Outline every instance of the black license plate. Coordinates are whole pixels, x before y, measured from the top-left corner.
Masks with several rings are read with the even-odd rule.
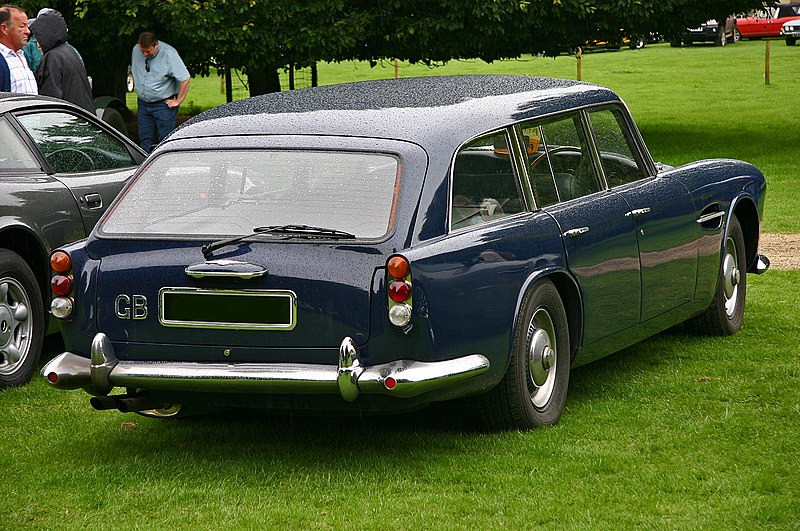
[[[216,328],[271,330],[292,330],[296,324],[297,297],[292,291],[232,291],[165,288],[160,291],[160,320],[163,325],[177,327]]]

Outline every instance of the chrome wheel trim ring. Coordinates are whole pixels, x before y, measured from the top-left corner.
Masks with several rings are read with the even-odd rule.
[[[723,286],[726,314],[730,319],[736,313],[738,302],[739,283],[741,279],[741,274],[738,265],[738,253],[733,238],[727,237],[725,247],[725,252],[723,260]]]
[[[24,288],[15,278],[5,277],[0,280],[0,374],[9,375],[14,374],[29,356],[33,334],[33,320],[29,310],[30,304],[29,296]]]
[[[527,339],[528,381],[531,401],[534,407],[541,410],[546,407],[552,396],[555,385],[557,366],[557,351],[555,327],[548,311],[543,308],[538,308],[534,313],[528,326]]]

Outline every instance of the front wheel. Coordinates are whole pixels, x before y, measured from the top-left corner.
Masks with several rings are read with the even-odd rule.
[[[725,336],[731,335],[740,330],[743,323],[746,294],[746,260],[744,238],[740,223],[735,215],[731,218],[725,239],[718,281],[714,298],[708,308],[701,314],[687,322],[694,331],[703,334]]]
[[[488,393],[482,396],[481,412],[488,427],[499,429],[520,429],[525,430],[556,423],[564,410],[568,386],[570,365],[570,342],[566,312],[557,289],[551,281],[545,279],[536,283],[524,297],[518,317],[509,366],[501,382]]]
[[[6,250],[0,250],[0,389],[25,384],[30,380],[39,360],[45,333],[45,317],[40,289],[36,279],[28,264],[16,253]]]
[[[789,46],[793,46],[797,43],[796,42],[797,39],[793,37],[787,37],[786,40],[786,45]]]

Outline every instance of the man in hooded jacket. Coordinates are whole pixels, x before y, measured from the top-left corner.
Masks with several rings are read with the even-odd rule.
[[[67,25],[61,13],[52,9],[43,9],[30,24],[30,29],[36,38],[42,50],[43,55],[35,73],[39,88],[39,94],[60,98],[76,104],[94,113],[94,104],[86,70],[77,52],[67,41]]]

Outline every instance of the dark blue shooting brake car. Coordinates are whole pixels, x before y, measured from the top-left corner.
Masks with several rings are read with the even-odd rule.
[[[199,115],[168,137],[145,163],[88,238],[53,253],[53,313],[60,321],[67,348],[41,371],[56,389],[86,389],[94,406],[163,417],[226,408],[261,408],[364,413],[401,411],[463,396],[492,428],[524,429],[556,423],[564,408],[570,370],[684,321],[702,333],[730,335],[742,327],[747,272],[763,272],[769,262],[757,252],[766,181],[757,167],[736,160],[708,160],[674,168],[654,163],[624,103],[611,90],[591,84],[533,77],[469,76],[375,81],[272,94],[228,104]]]

